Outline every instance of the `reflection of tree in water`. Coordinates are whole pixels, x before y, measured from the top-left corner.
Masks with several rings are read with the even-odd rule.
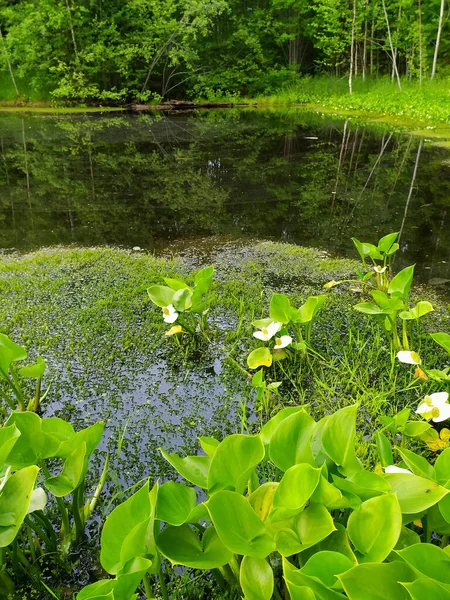
[[[0,184],[1,246],[27,248],[45,244],[74,242],[84,244],[110,243],[151,247],[163,240],[221,233],[282,239],[348,253],[351,235],[372,241],[389,231],[402,229],[402,250],[407,261],[416,260],[426,247],[433,277],[448,277],[448,268],[440,261],[448,259],[450,245],[448,220],[449,168],[444,162],[444,151],[431,148],[411,136],[393,135],[385,131],[378,134],[361,124],[345,123],[294,111],[260,112],[230,110],[188,115],[139,115],[63,117],[2,117]]]

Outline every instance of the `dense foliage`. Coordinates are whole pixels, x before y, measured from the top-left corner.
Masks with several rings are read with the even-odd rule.
[[[282,87],[297,80],[299,74],[327,73],[350,76],[350,90],[353,77],[388,75],[400,85],[400,76],[422,80],[438,73],[447,74],[449,68],[450,46],[447,15],[449,5],[443,0],[416,1],[406,0],[262,0],[254,4],[236,0],[141,0],[122,2],[116,1],[56,0],[0,0],[0,79],[3,97],[21,97],[112,101],[166,97],[178,94],[211,97],[222,91],[244,95],[277,92]]]

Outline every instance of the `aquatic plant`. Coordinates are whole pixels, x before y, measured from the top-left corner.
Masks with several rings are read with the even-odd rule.
[[[292,306],[288,297],[284,294],[272,294],[268,318],[252,321],[252,325],[259,330],[252,333],[255,338],[265,342],[271,342],[270,346],[262,346],[251,351],[247,359],[248,368],[254,369],[263,366],[271,366],[273,360],[282,360],[300,352],[306,351],[310,346],[312,323],[326,300],[326,295],[310,296],[299,309]],[[306,328],[303,336],[301,326]]]
[[[360,600],[362,588],[366,600],[378,599],[380,587],[388,598],[410,598],[426,597],[415,592],[424,589],[433,595],[448,588],[448,568],[450,564],[446,536],[450,528],[450,449],[445,450],[431,467],[426,459],[404,448],[394,448],[400,462],[396,465],[391,451],[390,464],[372,471],[365,469],[358,457],[356,422],[359,406],[353,404],[317,421],[301,406],[286,407],[264,425],[258,435],[233,434],[221,441],[208,437],[198,438],[205,455],[183,457],[162,451],[163,456],[190,485],[170,481],[150,488],[148,482],[107,517],[102,533],[101,546],[101,565],[115,578],[100,581],[84,588],[76,600],[105,597],[121,600],[133,598],[139,583],[143,582],[147,598],[152,598],[151,577],[158,572],[162,598],[168,599],[163,566],[180,565],[213,572],[219,585],[249,599],[311,598]],[[440,548],[430,543],[432,532],[443,536]],[[203,490],[197,504],[197,492],[191,484]]]
[[[50,384],[45,392],[41,395],[41,387],[42,379],[46,369],[46,361],[41,357],[37,358],[36,363],[18,368],[15,363],[27,359],[27,351],[21,346],[12,341],[9,337],[4,334],[0,334],[0,383],[5,384],[0,390],[0,396],[7,404],[12,411],[18,407],[20,411],[30,410],[35,411],[39,408],[40,402],[44,400],[50,389]],[[27,402],[26,397],[26,393],[21,382],[20,377],[36,379],[35,393],[34,397]]]
[[[0,465],[2,476],[0,484],[0,545],[2,561],[0,579],[9,591],[14,588],[10,573],[17,577],[32,577],[38,573],[40,563],[50,555],[56,564],[65,558],[72,544],[81,540],[84,535],[86,523],[94,510],[106,479],[107,461],[100,479],[92,497],[87,500],[85,496],[85,482],[89,460],[102,436],[104,425],[100,422],[76,432],[70,423],[55,417],[42,419],[37,414],[27,411],[14,411],[0,430]],[[54,511],[44,512],[48,499],[50,493],[50,505],[56,504],[58,519],[57,523]],[[71,496],[71,503],[64,499]]]
[[[213,278],[214,270],[213,265],[202,269],[194,274],[194,286],[188,286],[182,279],[164,278],[166,286],[158,285],[151,285],[147,291],[152,302],[162,309],[163,318],[165,322],[171,324],[178,321],[178,325],[174,326],[167,331],[165,335],[194,334],[198,331],[205,334],[207,327],[206,316],[209,309],[209,303],[207,295]]]

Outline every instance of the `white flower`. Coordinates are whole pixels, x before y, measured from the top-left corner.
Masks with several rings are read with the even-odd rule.
[[[390,465],[385,468],[385,473],[394,473],[413,474],[410,470],[395,466],[396,465]]]
[[[419,355],[415,352],[413,351],[400,351],[397,353],[397,357],[400,362],[408,364],[421,364],[421,359]]]
[[[281,328],[282,324],[276,321],[272,321],[267,327],[262,327],[260,331],[253,332],[254,337],[263,341],[267,341],[271,339]]]
[[[383,273],[387,270],[387,266],[382,267],[378,265],[377,265],[373,267],[373,269],[374,271],[379,274]]]
[[[292,337],[287,335],[285,335],[275,339],[275,342],[274,349],[281,349],[288,346],[292,341]]]
[[[450,406],[447,402],[449,395],[447,392],[438,392],[425,397],[422,403],[417,407],[416,413],[422,415],[427,420],[431,419],[435,422],[440,422],[450,418]]]
[[[162,308],[165,323],[171,323],[175,322],[178,317],[178,314],[172,304],[169,305]]]

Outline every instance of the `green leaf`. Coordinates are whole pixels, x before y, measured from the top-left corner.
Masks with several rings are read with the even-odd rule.
[[[356,549],[360,552],[359,562],[383,562],[397,543],[402,527],[402,515],[399,503],[395,495],[387,494],[366,500],[361,506],[350,515],[347,527],[349,536]]]
[[[450,586],[445,586],[431,579],[421,578],[411,583],[402,583],[408,592],[412,600],[426,600],[430,599],[437,600],[450,600]]]
[[[383,315],[388,314],[388,311],[383,309],[378,306],[374,304],[369,302],[364,302],[366,303],[361,303],[354,305],[354,309],[365,314],[374,315]]]
[[[397,562],[376,564],[375,563],[359,565],[348,571],[338,576],[339,579],[349,599],[350,600],[410,600],[409,596],[406,591],[399,582],[411,582],[416,579],[416,575],[413,569],[405,563]]]
[[[207,481],[211,460],[208,456],[188,456],[184,458],[179,457],[177,454],[169,454],[164,449],[159,449],[162,455],[177,471],[183,477],[188,481],[199,487],[206,489],[208,485]]]
[[[250,353],[247,358],[247,364],[250,369],[255,369],[261,366],[271,366],[272,362],[272,356],[269,348],[265,347],[259,347]]]
[[[319,543],[303,552],[303,561],[308,560],[316,553],[320,551],[324,551],[337,552],[347,557],[352,562],[352,566],[357,565],[357,560],[351,546],[346,528],[341,524],[336,522],[335,524],[336,530],[334,531]]]
[[[219,441],[212,437],[208,436],[199,436],[198,439],[203,450],[208,457],[212,459],[215,452],[220,443]]]
[[[298,313],[296,318],[294,322],[303,324],[308,323],[314,319],[320,309],[323,305],[327,297],[326,295],[320,295],[318,296],[313,296],[309,297],[303,305],[298,309]]]
[[[84,443],[86,444],[86,458],[88,459],[92,454],[100,442],[104,429],[104,422],[98,422],[90,426],[77,432],[69,439],[61,443],[55,455],[62,458],[65,458],[71,454]]]
[[[440,333],[430,334],[430,335],[434,341],[440,345],[450,354],[450,334],[449,334],[441,332]]]
[[[436,475],[435,470],[428,462],[423,456],[418,455],[411,451],[406,448],[396,447],[397,452],[398,452],[409,469],[416,475],[434,481],[436,480]]]
[[[398,232],[393,232],[382,237],[379,241],[377,247],[380,252],[387,254],[392,247],[398,236]]]
[[[321,469],[313,467],[306,463],[297,464],[289,468],[284,474],[278,486],[273,499],[273,505],[274,509],[287,509],[288,512],[292,510],[292,514],[286,515],[285,519],[299,513],[304,507],[312,495],[318,484],[321,476]],[[287,511],[282,510],[283,513]]]
[[[450,448],[446,448],[443,452],[440,453],[435,462],[434,467],[436,475],[437,480],[440,484],[444,486],[450,478]]]
[[[372,244],[364,242],[360,242],[355,238],[351,238],[364,263],[367,256],[375,260],[382,260],[382,256],[379,251],[377,247]]]
[[[412,545],[416,544],[421,542],[420,537],[417,533],[407,527],[403,526],[398,540],[394,550],[401,550]]]
[[[265,452],[264,445],[259,435],[253,436],[238,434],[233,434],[225,438],[217,447],[212,459],[208,475],[208,489],[209,495],[223,489],[232,490],[242,494],[252,472],[259,463],[264,458]]]
[[[35,364],[23,367],[18,370],[18,374],[25,377],[34,378],[39,378],[43,376],[46,368],[46,362],[42,357],[38,357]]]
[[[304,551],[320,542],[329,536],[332,532],[336,530],[332,517],[325,507],[319,504],[311,503],[296,519],[292,528],[279,530],[275,536],[276,546],[277,550],[284,556],[290,556]]]
[[[283,568],[284,576],[291,600],[342,600],[343,596],[341,594],[330,589],[321,582],[318,578],[309,576],[297,569],[285,559],[283,559]]]
[[[36,414],[32,412],[12,412],[6,423],[6,426],[15,425],[21,434],[11,450],[7,458],[7,462],[15,469],[23,468],[37,463],[39,460],[55,456],[60,444],[60,428],[58,428],[58,434],[54,436],[44,431],[43,425],[47,419],[42,419]]]
[[[292,414],[297,413],[304,410],[301,406],[290,406],[282,409],[273,417],[265,423],[260,432],[260,436],[264,444],[269,444],[274,433],[279,424]],[[261,371],[257,372],[260,373]]]
[[[27,353],[25,349],[14,342],[10,338],[4,334],[0,334],[0,374],[2,374],[6,377],[8,373],[11,363],[14,362],[25,359],[27,357]]]
[[[37,466],[33,465],[20,470],[15,473],[8,478],[1,491],[0,498],[0,548],[5,547],[12,543],[19,531],[19,529],[28,511],[32,496],[33,490],[39,469]]]
[[[38,487],[33,490],[30,503],[27,512],[27,514],[40,510],[44,510],[47,503],[47,496],[45,492],[42,488]]]
[[[401,550],[397,551],[397,554],[410,565],[422,574],[445,584],[450,584],[450,557],[440,548],[430,543],[418,543]]]
[[[236,492],[228,491],[219,491],[211,496],[206,504],[212,520],[222,542],[231,552],[243,555],[264,558],[274,550],[274,543],[271,537],[267,532],[266,525],[257,515],[246,498]]]
[[[394,464],[394,462],[391,445],[389,440],[384,433],[380,431],[376,431],[375,434],[376,445],[378,453],[382,467],[386,467]]]
[[[173,565],[178,564],[197,569],[212,569],[220,567],[226,564],[232,559],[233,555],[231,551],[227,549],[220,539],[214,527],[208,527],[203,534],[201,541],[193,530],[189,525],[185,524],[179,527],[171,526],[164,529],[159,535],[157,541],[158,549]]]
[[[410,437],[417,437],[421,435],[430,429],[431,425],[428,423],[420,421],[408,421],[405,425],[402,431],[403,435]],[[393,465],[393,462],[389,463]]]
[[[269,563],[265,559],[256,557],[244,556],[240,566],[240,583],[246,600],[271,600],[274,587],[274,578],[272,569]]]
[[[315,463],[311,448],[311,438],[315,428],[316,424],[312,417],[303,410],[290,415],[283,419],[276,428],[271,438],[269,449],[270,458],[282,471],[286,471],[292,466],[302,462],[315,466]]]
[[[432,311],[434,311],[434,309],[430,302],[426,301],[419,301],[415,307],[407,311],[400,312],[399,317],[404,320],[409,320],[418,319]]]
[[[113,510],[106,519],[101,536],[101,550],[100,559],[103,567],[109,574],[117,574],[129,560],[144,555],[146,551],[146,535],[152,508],[149,493],[148,480],[142,488]]]
[[[176,311],[182,312],[188,310],[192,305],[192,298],[193,294],[192,290],[188,288],[184,288],[177,291],[173,294],[172,302]]]
[[[338,552],[332,551],[319,551],[310,558],[300,570],[303,575],[316,578],[322,582],[326,587],[331,588],[338,582],[336,575],[343,573],[354,567],[354,563],[349,558]]]
[[[362,468],[355,452],[356,424],[357,404],[343,408],[331,415],[329,417],[324,426],[322,434],[322,445],[325,452],[337,465],[342,467],[344,474],[349,475],[356,472]]]
[[[152,302],[158,306],[162,308],[173,304],[173,299],[175,291],[169,287],[165,286],[157,285],[151,285],[147,290],[149,296]]]
[[[388,293],[392,295],[397,296],[401,298],[406,299],[409,293],[411,286],[413,278],[414,272],[414,264],[400,271],[390,282],[388,288]]]
[[[292,309],[290,302],[286,295],[282,294],[273,294],[271,299],[270,308],[269,312],[271,319],[279,322],[285,324],[289,323],[291,319]]]
[[[412,514],[421,512],[429,508],[438,502],[450,491],[433,482],[428,479],[414,475],[403,473],[384,474],[384,476],[391,486],[393,492],[396,493],[403,514]]]
[[[172,525],[178,526],[184,524],[188,519],[196,504],[196,493],[194,489],[183,484],[170,481],[162,484],[159,488],[156,509],[156,519],[164,521]]]
[[[273,508],[273,498],[279,483],[277,482],[268,482],[259,486],[248,498],[249,503],[257,515],[262,521],[266,521]]]
[[[169,278],[164,278],[164,282],[174,291],[176,291],[188,288],[187,284],[182,280],[175,279]]]
[[[61,473],[57,476],[52,477],[45,479],[45,486],[55,497],[62,497],[71,493],[75,490],[84,478],[85,471],[86,451],[86,443],[82,442],[79,446],[74,449],[72,453],[65,459]]]
[[[14,423],[9,426],[4,426],[0,428],[0,469],[4,464],[7,460],[9,454],[16,443],[21,433]]]
[[[195,274],[194,280],[196,291],[204,295],[208,291],[213,279],[214,271],[214,266],[209,266],[202,269]]]

